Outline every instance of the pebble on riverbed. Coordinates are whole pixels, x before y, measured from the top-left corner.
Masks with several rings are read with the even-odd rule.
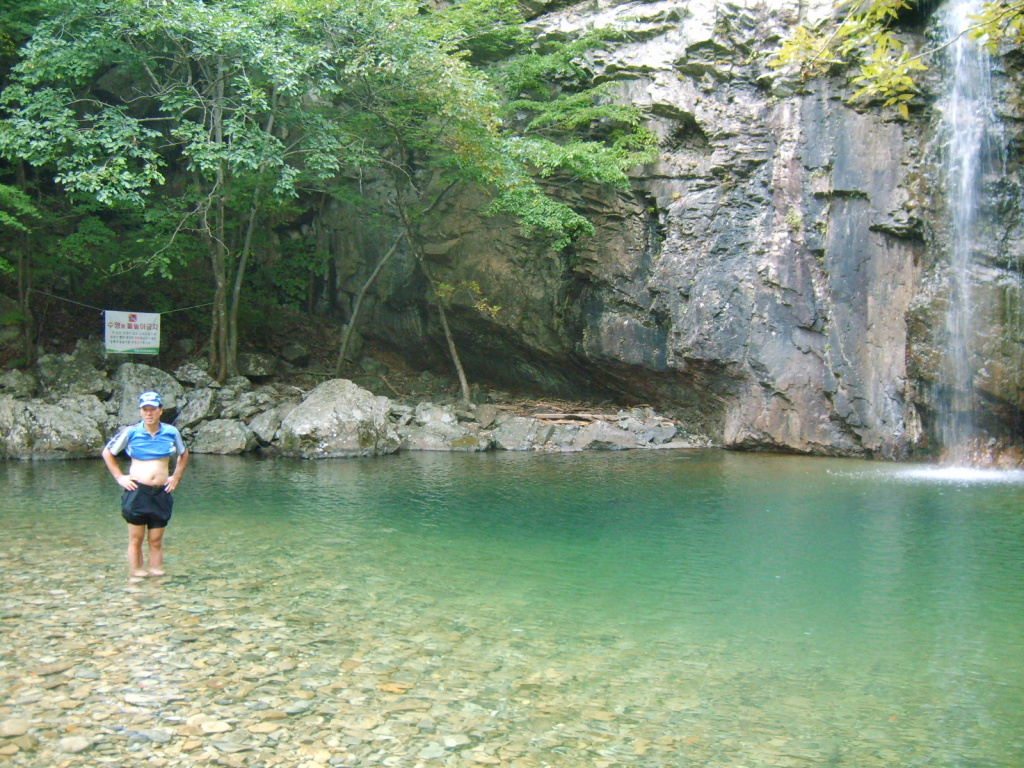
[[[194,555],[190,572],[126,585],[118,551],[103,560],[87,550],[94,542],[61,541],[68,559],[56,570],[48,559],[56,534],[35,532],[0,542],[0,566],[5,574],[0,612],[0,764],[30,768],[220,766],[274,768],[376,767],[657,768],[673,765],[732,765],[811,766],[828,764],[841,740],[844,762],[866,768],[895,764],[899,755],[926,754],[929,730],[907,731],[889,720],[886,704],[863,710],[842,732],[827,708],[816,707],[807,687],[835,685],[828,672],[787,679],[776,669],[763,669],[728,646],[679,647],[670,661],[600,626],[580,626],[571,645],[537,627],[510,624],[501,606],[466,606],[405,590],[382,588],[379,574],[355,563],[344,585],[317,581],[315,569],[281,566],[272,583],[260,576],[267,563],[253,559],[229,572]],[[867,739],[861,723],[881,723]]]

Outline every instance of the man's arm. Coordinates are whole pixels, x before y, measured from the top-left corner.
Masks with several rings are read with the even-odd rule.
[[[126,490],[133,490],[137,488],[137,483],[128,475],[123,473],[114,454],[105,446],[101,455],[109,471],[119,485]]]
[[[178,455],[175,461],[175,468],[173,473],[169,476],[164,488],[169,493],[173,492],[177,486],[187,465],[190,454],[187,449],[182,454]]]

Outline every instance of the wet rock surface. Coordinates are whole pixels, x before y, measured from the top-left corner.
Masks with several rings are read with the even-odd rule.
[[[543,261],[530,257],[538,244],[518,231],[518,224],[480,216],[476,194],[457,195],[424,234],[424,247],[442,253],[435,277],[452,286],[471,281],[503,312],[485,318],[466,291],[454,298],[451,324],[466,369],[509,387],[529,382],[552,396],[575,398],[590,392],[627,392],[730,448],[893,459],[934,456],[953,366],[947,308],[959,289],[949,267],[954,214],[945,174],[948,152],[941,55],[907,121],[851,104],[847,73],[821,80],[790,79],[768,66],[768,54],[792,32],[792,20],[813,26],[835,13],[831,3],[776,1],[750,3],[593,1],[534,5],[526,31],[540,49],[605,26],[622,30],[622,37],[587,52],[587,69],[613,99],[640,109],[659,146],[656,161],[631,170],[632,189],[614,193],[577,183],[564,184],[561,195],[595,225],[595,236],[574,243],[572,255],[545,253]],[[973,321],[969,369],[982,435],[1020,446],[1024,358],[1021,345],[1021,225],[1010,201],[1021,198],[1020,153],[1014,149],[979,192],[969,282]],[[411,316],[429,317],[429,289],[422,285],[421,316],[410,310],[412,254],[397,256],[409,265],[374,285],[379,298],[372,333],[399,343],[410,357],[443,345],[439,323],[413,323]],[[1005,136],[1020,136],[1019,57],[996,57],[990,73]],[[904,43],[925,50],[942,34],[940,4],[922,4],[913,20],[893,21]],[[356,295],[374,264],[370,261],[339,282],[343,303]],[[322,225],[348,234],[341,210],[321,217]],[[998,154],[987,150],[973,162],[981,169]]]

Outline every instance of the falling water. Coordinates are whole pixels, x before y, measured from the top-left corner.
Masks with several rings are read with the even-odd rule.
[[[971,271],[973,251],[978,241],[979,227],[977,220],[982,178],[993,155],[990,151],[997,128],[993,105],[989,58],[967,31],[972,24],[971,16],[980,12],[980,0],[952,0],[946,5],[944,31],[948,42],[949,64],[946,93],[941,106],[944,135],[948,138],[946,166],[948,199],[951,211],[949,304],[947,314],[947,328],[949,341],[946,376],[939,414],[940,437],[946,461],[965,465],[977,441],[976,422],[977,398],[973,381],[977,365],[972,356],[971,342],[974,334],[971,319]]]

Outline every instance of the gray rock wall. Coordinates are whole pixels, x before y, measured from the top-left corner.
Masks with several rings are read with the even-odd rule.
[[[730,447],[895,458],[929,450],[934,410],[932,382],[942,373],[942,323],[946,301],[944,195],[939,171],[942,147],[931,97],[922,98],[908,123],[876,110],[847,107],[842,81],[812,83],[804,94],[780,90],[761,56],[785,30],[783,21],[826,13],[830,4],[689,2],[619,3],[600,0],[552,11],[531,23],[536,38],[572,35],[589,26],[616,23],[630,31],[631,42],[594,55],[590,63],[596,79],[616,82],[620,98],[643,108],[660,140],[661,159],[636,171],[631,194],[611,194],[568,183],[565,193],[596,222],[597,235],[562,255],[539,250],[510,223],[474,217],[475,200],[453,201],[432,240],[440,245],[432,255],[436,276],[450,283],[473,279],[502,311],[492,320],[473,311],[468,300],[453,311],[451,320],[470,374],[565,395],[600,394],[668,409],[686,424]],[[1020,318],[1020,194],[1016,158],[1011,157],[998,206],[991,206],[986,268],[977,271],[979,316],[985,317],[978,380],[995,438],[1020,440],[1022,337]],[[373,311],[373,331],[393,341],[407,339],[410,352],[441,351],[438,330],[425,303],[410,300],[409,271],[381,293]],[[1007,146],[1015,146],[1016,103],[1003,92],[1008,121]],[[1005,89],[1014,75],[1001,73]]]

